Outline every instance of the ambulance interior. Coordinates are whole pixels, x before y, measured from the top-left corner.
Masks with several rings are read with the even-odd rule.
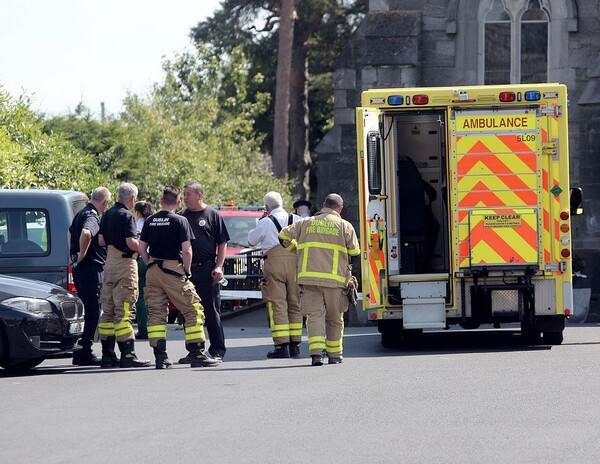
[[[387,158],[395,164],[393,172],[397,172],[396,185],[390,186],[394,191],[397,218],[399,274],[448,273],[450,256],[449,247],[447,180],[447,160],[445,154],[445,117],[442,111],[388,114],[388,128],[393,136],[387,147],[393,150],[393,156]]]

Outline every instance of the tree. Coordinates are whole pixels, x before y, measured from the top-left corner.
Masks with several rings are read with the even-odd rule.
[[[0,188],[37,188],[79,190],[88,193],[100,184],[104,185],[107,181],[95,164],[92,156],[78,149],[61,135],[44,133],[43,124],[31,109],[29,97],[23,95],[15,100],[0,87]]]
[[[294,28],[294,40],[290,81],[290,139],[289,178],[293,180],[295,195],[307,197],[307,181],[311,164],[310,153],[333,124],[333,63],[348,40],[351,33],[367,11],[367,0],[299,0],[296,4],[297,17]],[[256,92],[275,93],[275,71],[272,65],[273,50],[277,48],[277,31],[275,27],[279,13],[280,0],[224,0],[219,11],[192,29],[192,36],[196,43],[208,44],[220,53],[229,54],[235,46],[241,46],[248,57],[250,73],[260,70],[266,77],[261,84],[249,84],[249,96]],[[255,120],[255,128],[266,135],[266,148],[272,151],[271,129],[273,125],[274,110],[271,106],[268,112]]]
[[[283,1],[281,7],[281,22],[279,30],[279,38],[275,100],[274,136],[273,151],[273,169],[275,176],[282,178],[286,177],[288,170],[289,136],[290,74],[294,33],[294,8],[295,0]]]
[[[140,196],[156,201],[163,186],[167,184],[183,185],[189,179],[196,179],[204,185],[208,202],[212,204],[224,204],[228,199],[240,204],[261,204],[263,195],[270,190],[279,190],[285,198],[291,198],[289,185],[283,180],[274,179],[268,158],[260,153],[261,138],[255,135],[253,125],[255,118],[268,107],[269,96],[261,93],[254,94],[254,101],[250,101],[247,94],[247,62],[240,49],[234,49],[228,57],[222,57],[205,47],[199,47],[193,52],[183,53],[164,63],[165,79],[146,96],[130,95],[125,99],[125,110],[120,116],[126,132],[123,155],[114,161],[114,167],[119,177],[131,179],[140,188]],[[256,75],[251,78],[258,81],[263,77]]]

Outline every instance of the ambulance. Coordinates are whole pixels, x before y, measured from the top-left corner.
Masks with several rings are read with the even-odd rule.
[[[571,216],[582,213],[581,190],[569,187],[568,109],[566,86],[559,84],[520,84],[516,85],[377,89],[362,92],[361,107],[356,108],[359,206],[363,308],[371,321],[377,321],[383,347],[395,347],[428,329],[445,329],[455,324],[465,329],[475,329],[485,324],[519,323],[527,344],[562,344],[565,320],[573,314]]]

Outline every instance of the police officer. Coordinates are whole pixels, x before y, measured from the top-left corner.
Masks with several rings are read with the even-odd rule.
[[[98,236],[100,225],[100,214],[106,210],[111,199],[111,192],[106,187],[97,187],[92,193],[91,198],[87,205],[75,215],[68,232],[68,238],[70,253],[70,260],[73,266],[73,276],[78,295],[84,303],[85,310],[84,321],[84,330],[78,344],[82,346],[81,350],[74,353],[73,364],[82,366],[99,365],[101,360],[94,355],[91,348],[98,324],[100,313],[99,297],[103,278],[103,268],[106,258],[106,251],[98,242]]]
[[[263,249],[264,265],[264,280],[261,288],[263,299],[266,303],[268,311],[272,336],[274,344],[274,349],[266,354],[268,358],[278,358],[299,357],[302,332],[302,316],[300,310],[299,291],[296,279],[296,256],[283,248],[280,243],[278,236],[283,227],[300,219],[298,215],[289,215],[282,207],[282,198],[280,193],[271,191],[264,196],[264,202],[267,216],[262,218],[258,223],[256,228],[249,231],[248,240],[250,246],[259,246]]]
[[[149,361],[138,360],[134,350],[134,333],[131,321],[131,311],[135,306],[138,296],[138,272],[136,258],[136,253],[139,245],[134,215],[131,211],[137,198],[138,190],[134,184],[124,183],[118,187],[118,200],[102,217],[100,225],[99,243],[107,246],[107,258],[103,285],[101,293],[102,314],[100,318],[99,329],[100,338],[102,345],[102,356],[101,367],[105,368],[118,366],[122,368],[137,367],[145,367],[149,365]],[[114,349],[117,341],[121,354],[120,362],[116,357]]]
[[[301,217],[308,217],[311,215],[311,211],[312,205],[310,201],[302,199],[300,199],[293,203],[293,207],[295,211],[296,214]]]
[[[203,197],[203,187],[198,181],[189,181],[184,187],[184,201],[187,208],[180,213],[188,220],[196,239],[192,241],[193,254],[191,268],[192,275],[191,280],[201,300],[204,311],[206,328],[210,342],[209,353],[215,360],[222,361],[226,352],[224,331],[221,320],[221,301],[219,281],[223,278],[223,269],[227,248],[227,243],[230,239],[225,223],[219,212],[205,204]],[[180,359],[179,363],[186,364],[190,362],[189,356]]]
[[[313,366],[321,366],[323,362],[323,349],[327,352],[330,364],[337,364],[342,362],[343,313],[348,309],[348,298],[344,293],[351,279],[350,266],[351,257],[359,257],[360,249],[355,230],[349,222],[342,219],[340,215],[343,207],[343,198],[337,194],[330,194],[325,199],[322,210],[314,216],[294,223],[284,228],[279,235],[285,247],[297,245],[297,275],[301,293],[300,299],[302,312],[308,316],[307,325],[309,348]]]
[[[147,219],[141,233],[139,248],[140,255],[148,265],[146,280],[145,298],[149,313],[148,322],[148,337],[155,356],[157,369],[168,368],[172,366],[166,351],[167,307],[170,299],[185,317],[185,344],[189,353],[192,367],[216,366],[218,362],[206,354],[203,349],[205,341],[203,307],[192,283],[189,279],[191,275],[192,249],[191,242],[194,238],[188,219],[175,213],[180,204],[180,189],[174,186],[166,186],[160,201],[162,210]]]

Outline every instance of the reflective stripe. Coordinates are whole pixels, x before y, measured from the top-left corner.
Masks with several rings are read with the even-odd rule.
[[[300,271],[298,274],[298,278],[303,277],[313,277],[322,279],[331,280],[338,282],[345,283],[347,279],[345,277],[334,274],[323,273],[319,272],[307,271]]]
[[[112,322],[100,322],[98,325],[98,331],[100,335],[105,335],[110,336],[115,335],[115,330],[114,323]]]
[[[301,336],[302,334],[302,323],[291,323],[289,324],[290,330],[289,329],[290,336]]]
[[[269,319],[271,331],[272,338],[280,337],[284,337],[289,338],[290,334],[290,328],[289,324],[280,324],[276,325],[274,322],[274,317],[273,313],[272,302],[268,300],[267,307],[269,315]]]
[[[329,243],[321,242],[305,242],[299,245],[298,244],[298,249],[311,248],[318,248],[329,249],[334,251],[341,252],[346,254],[350,254],[349,249],[341,245]],[[352,249],[355,250],[357,249]]]
[[[309,337],[308,341],[309,345],[309,351],[321,349],[321,350],[326,348],[325,340],[325,336],[316,336],[312,337]]]
[[[347,251],[350,256],[355,256],[359,254],[360,254],[360,248],[356,248],[352,249],[348,249]]]
[[[203,321],[203,312],[199,303],[194,303],[193,305],[196,312],[196,324],[193,326],[189,326],[185,327],[185,338],[186,342],[194,341],[198,341],[202,342],[205,341],[205,335]]]
[[[148,338],[151,339],[166,339],[166,335],[167,327],[166,325],[155,325],[151,326],[147,327],[148,334]]]
[[[341,322],[341,331],[339,340],[326,340],[326,351],[330,354],[337,354],[342,353],[343,349],[343,345],[344,325],[343,312],[340,316]]]
[[[129,302],[124,302],[124,316],[119,322],[115,324],[115,336],[121,336],[126,335],[133,332],[133,327],[130,322],[130,306],[131,306]]]
[[[342,344],[341,339],[339,340],[328,340],[326,341],[327,351],[341,351],[341,348]]]
[[[351,250],[341,245],[321,242],[306,242],[298,245],[298,250],[304,250],[302,260],[301,270],[298,273],[298,278],[305,277],[311,277],[320,279],[331,280],[342,283],[346,283],[347,277],[338,275],[338,270],[340,257],[340,253],[349,254],[351,252],[358,255],[359,249],[356,248]],[[307,271],[310,252],[311,249],[324,249],[333,251],[331,272],[327,273],[325,272]]]
[[[292,241],[290,242],[295,242],[295,241],[292,237],[285,234],[284,233],[282,230],[279,234],[279,238],[281,238],[283,240]]]

